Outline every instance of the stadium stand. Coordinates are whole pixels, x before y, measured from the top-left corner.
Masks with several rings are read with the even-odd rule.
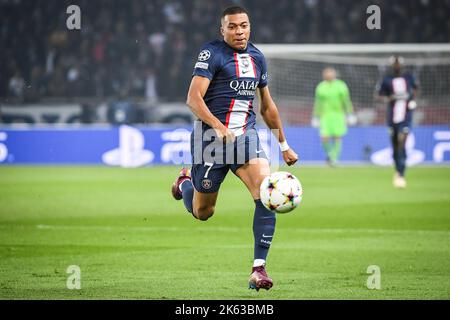
[[[197,51],[203,42],[219,36],[217,18],[223,7],[234,2],[201,0],[189,1],[173,0],[87,1],[0,0],[0,104],[21,104],[57,101],[66,103],[76,101],[91,104],[120,96],[134,97],[155,104],[161,102],[183,102],[185,97]],[[401,0],[387,1],[376,0],[352,1],[304,0],[300,1],[278,0],[275,6],[271,0],[233,1],[247,7],[251,13],[253,30],[252,39],[253,43],[442,43],[450,41],[450,20],[447,15],[450,10],[450,1],[413,0],[406,2]],[[378,4],[382,9],[383,30],[376,32],[361,27],[366,21],[365,9],[371,4]],[[72,4],[80,5],[83,26],[80,31],[66,29],[66,7]],[[432,119],[432,113],[425,118]]]

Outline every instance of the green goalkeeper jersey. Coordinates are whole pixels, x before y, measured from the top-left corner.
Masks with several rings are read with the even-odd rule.
[[[331,113],[340,113],[338,114],[353,113],[353,107],[350,98],[349,90],[347,86],[343,80],[336,79],[332,81],[323,81],[317,86],[315,96],[314,116],[321,117]]]

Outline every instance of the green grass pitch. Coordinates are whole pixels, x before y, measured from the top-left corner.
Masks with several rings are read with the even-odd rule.
[[[178,171],[177,167],[151,167],[135,169],[124,169],[100,167],[0,167],[0,299],[450,299],[450,169],[446,167],[417,167],[408,171],[409,187],[405,190],[396,190],[391,187],[392,168],[348,167],[333,169],[322,167],[299,167],[287,169],[299,177],[304,187],[304,197],[300,207],[291,213],[278,216],[276,234],[268,259],[267,273],[274,279],[274,287],[268,291],[249,290],[247,283],[253,256],[252,223],[254,204],[245,186],[230,172],[222,186],[215,214],[208,222],[196,221],[185,211],[181,201],[173,201],[169,188]],[[78,265],[81,271],[81,290],[69,290],[66,286],[69,265]],[[367,289],[367,268],[372,265],[380,266],[381,274],[381,290]]]

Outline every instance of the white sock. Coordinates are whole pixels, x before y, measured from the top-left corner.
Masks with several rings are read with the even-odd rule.
[[[253,264],[253,268],[254,267],[264,266],[265,264],[265,260],[263,259],[255,259]]]

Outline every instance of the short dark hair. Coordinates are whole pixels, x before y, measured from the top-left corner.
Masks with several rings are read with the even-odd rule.
[[[244,8],[240,6],[231,6],[226,8],[225,8],[222,13],[221,18],[222,20],[225,16],[230,15],[231,15],[243,13],[247,14],[247,16],[249,16],[248,11]]]

